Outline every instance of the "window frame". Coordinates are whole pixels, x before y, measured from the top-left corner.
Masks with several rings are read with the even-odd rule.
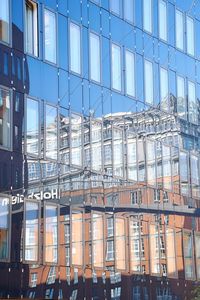
[[[8,31],[9,35],[8,40],[10,41],[6,42],[0,39],[0,44],[6,45],[7,46],[12,47],[13,42],[12,33],[12,6],[11,8],[12,4],[12,2],[13,1],[9,0],[8,1],[9,10],[8,8],[9,18],[9,22]]]
[[[69,73],[73,74],[77,76],[82,77],[83,73],[83,63],[81,57],[82,59],[82,47],[81,49],[82,41],[82,25],[74,20],[70,19],[68,21],[68,51],[69,55],[68,59],[69,67]],[[77,71],[72,70],[71,65],[71,43],[70,39],[71,29],[71,24],[79,28],[80,47],[79,51],[80,50],[79,56],[80,62],[80,72],[75,72]],[[88,59],[89,61],[89,56]]]
[[[35,58],[40,58],[40,48],[39,50],[40,42],[40,33],[39,35],[40,29],[40,20],[39,9],[39,5],[37,1],[35,0],[25,0],[24,3],[24,36],[24,53]],[[34,31],[35,29],[37,34],[37,54],[35,54],[35,41],[33,38],[33,53],[28,52],[27,49],[26,30],[27,26],[26,25],[26,3],[28,2],[32,2],[36,5],[37,15],[37,25],[36,29],[34,27]]]
[[[135,77],[136,73],[136,52],[133,51],[133,50],[126,48],[124,48],[124,67],[123,69],[125,70],[124,75],[124,79],[125,83],[124,86],[125,91],[125,95],[131,98],[136,99],[136,75]],[[127,92],[127,67],[126,56],[127,52],[131,54],[133,57],[133,61],[134,69],[133,67],[134,77],[133,79],[134,83],[134,95],[131,95],[131,94]]]
[[[110,74],[111,78],[111,91],[112,91],[122,94],[123,92],[123,61],[122,57],[123,59],[122,52],[122,45],[119,44],[111,40],[110,41],[110,60],[111,70]],[[117,89],[113,87],[113,64],[112,51],[112,47],[113,45],[119,48],[120,50],[120,78],[121,76],[120,81],[120,89]]]
[[[23,218],[24,222],[23,223],[23,263],[28,264],[40,263],[40,254],[41,238],[40,233],[41,215],[41,202],[37,200],[31,199],[24,199],[23,208]],[[38,259],[33,261],[25,259],[26,237],[26,230],[25,232],[26,226],[26,208],[27,202],[30,203],[38,204],[38,245],[37,249],[38,253]]]
[[[151,18],[150,22],[151,24],[151,28],[150,28],[151,30],[146,29],[144,24],[145,22],[144,23],[145,18],[144,15],[145,17],[144,11],[145,13],[145,6],[144,4],[145,0],[143,0],[142,5],[142,23],[143,21],[142,25],[143,31],[151,35],[153,35],[153,29],[154,31],[153,22],[153,2],[152,0],[148,0],[152,3],[150,3],[151,12],[150,10]]]
[[[168,43],[168,6],[166,1],[164,0],[159,0],[158,15],[158,31],[159,39],[166,43]],[[166,39],[165,39],[161,37],[160,22],[161,18],[160,11],[160,5],[161,3],[165,3],[166,11],[166,25],[165,23],[166,27]]]
[[[4,90],[9,93],[9,98],[10,110],[9,114],[10,122],[10,138],[9,136],[10,147],[6,147],[2,145],[0,145],[0,151],[1,149],[4,150],[11,151],[12,153],[14,144],[13,123],[14,125],[13,118],[14,106],[13,101],[14,95],[13,90],[7,87],[0,84],[0,90]]]
[[[58,51],[59,53],[58,44],[58,13],[52,9],[47,6],[43,6],[43,56],[44,62],[48,63],[49,64],[54,66],[58,66]],[[54,14],[55,16],[55,32],[56,36],[55,43],[56,43],[55,48],[56,53],[55,58],[56,61],[55,62],[49,61],[51,60],[46,59],[45,54],[45,10],[46,10]]]
[[[25,154],[30,157],[39,158],[41,155],[41,120],[40,116],[41,114],[41,102],[39,98],[37,98],[30,96],[27,94],[25,94],[24,97],[24,125],[25,131],[24,129],[25,134],[24,151]],[[28,99],[30,99],[36,101],[37,101],[38,105],[38,154],[31,153],[27,151],[27,105]]]
[[[89,66],[89,75],[90,81],[91,81],[99,85],[103,84],[102,83],[102,52],[102,39],[101,35],[92,30],[88,30],[89,40],[89,60],[88,58]],[[92,47],[91,39],[91,35],[98,37],[99,47],[99,77],[99,81],[96,80],[92,78],[91,73],[92,64],[91,63],[91,45]],[[81,42],[81,39],[80,40]]]

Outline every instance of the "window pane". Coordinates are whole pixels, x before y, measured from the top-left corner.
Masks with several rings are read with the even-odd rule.
[[[71,117],[71,154],[71,164],[74,165],[78,166],[82,166],[82,120],[81,116],[74,114],[72,114]]]
[[[119,15],[120,15],[120,0],[110,0],[110,10],[115,13]]]
[[[2,89],[0,87],[0,146],[7,147],[5,148],[10,148],[11,144],[11,127],[10,129],[11,123],[10,125],[11,119],[11,113],[10,108],[11,104],[10,97],[10,92]]]
[[[132,137],[130,133],[127,139],[127,162],[128,174],[128,178],[132,180],[137,181],[137,150],[136,137],[133,136]]]
[[[159,2],[159,34],[160,38],[166,41],[167,41],[167,6],[165,1],[161,0]]]
[[[188,171],[189,173],[188,166],[188,154],[185,152],[180,151],[180,177],[181,189],[181,193],[184,195],[188,195],[189,191],[189,184]]]
[[[2,40],[4,42],[9,43],[9,10],[9,0],[1,0],[0,3],[0,40]]]
[[[120,47],[114,44],[112,44],[112,88],[117,89],[115,90],[121,91],[121,51]]]
[[[194,55],[194,23],[193,19],[187,16],[187,53],[191,55]]]
[[[101,64],[100,61],[100,40],[98,35],[91,33],[90,34],[90,75],[92,80],[94,80],[98,82],[100,82],[100,78],[101,74],[100,69]]]
[[[38,259],[38,246],[39,240],[38,236],[39,232],[39,205],[38,203],[30,202],[27,201],[25,205],[25,260],[30,261],[37,261]]]
[[[167,263],[167,267],[168,277],[177,277],[176,265],[175,244],[175,233],[173,229],[167,227],[166,230],[166,247]]]
[[[92,215],[92,237],[93,253],[92,251],[93,257],[93,263],[94,267],[98,267],[101,268],[103,267],[104,257],[103,252],[104,254],[103,244],[103,216],[100,214],[95,213],[93,214]]]
[[[193,82],[189,81],[188,82],[188,107],[189,121],[195,124],[198,124],[198,110],[196,98],[195,88],[195,84]]]
[[[152,1],[150,0],[143,0],[143,24],[144,30],[149,31],[147,32],[152,32]]]
[[[45,262],[52,263],[57,263],[58,253],[58,210],[56,206],[48,204],[49,205],[45,205],[45,243],[44,247],[45,253]]]
[[[75,265],[80,265],[80,267],[83,263],[83,234],[82,229],[83,231],[83,220],[82,213],[80,212],[74,212],[76,211],[72,212],[72,264]]]
[[[176,47],[182,50],[184,49],[184,28],[183,17],[183,13],[178,10],[176,10]]]
[[[193,242],[192,233],[190,232],[184,232],[183,239],[184,253],[185,271],[185,278],[188,279],[193,279],[194,277],[194,265],[193,248]]]
[[[102,135],[102,130],[101,123],[93,122],[92,121],[91,128],[91,152],[92,168],[93,170],[100,171],[102,170],[102,143],[101,145],[102,138],[101,133]]]
[[[157,184],[156,183],[156,163],[155,146],[155,142],[153,141],[148,140],[146,141],[146,145],[147,163],[147,178],[148,184],[153,185]]]
[[[134,19],[134,1],[132,0],[124,0],[124,16],[125,20],[129,21],[129,22],[133,23]]]
[[[134,58],[134,54],[131,52],[126,50],[125,52],[125,56],[126,72],[126,93],[129,95],[134,97],[135,95],[135,73]]]
[[[146,103],[148,103],[153,104],[153,67],[152,63],[146,60],[145,61],[145,79],[145,99]]]
[[[186,119],[186,106],[185,91],[185,87],[184,78],[177,76],[177,113],[180,118]]]
[[[168,89],[168,73],[166,69],[160,68],[160,100],[161,108],[166,111],[169,111],[169,106]]]
[[[194,155],[190,154],[190,158],[191,174],[191,179],[192,197],[196,198],[199,197],[200,197],[200,185],[199,187],[200,181],[200,177],[199,179],[200,173],[200,164],[199,157]]]
[[[26,121],[26,138],[27,152],[36,155],[38,155],[39,151],[39,141],[38,143],[39,135],[39,105],[38,101],[28,98],[27,97],[27,102]]]
[[[54,13],[50,11],[45,9],[44,18],[45,27],[44,31],[45,29],[44,35],[45,33],[45,59],[51,62],[56,63],[56,54],[57,56],[56,49],[56,17]]]
[[[26,14],[25,18],[26,32],[26,50],[27,52],[36,56],[38,55],[38,30],[37,21],[38,23],[37,17],[38,19],[37,12],[37,4],[29,0],[27,0],[26,3],[26,9],[25,14]]]
[[[126,265],[126,258],[125,239],[125,220],[120,218],[116,218],[115,221],[115,251],[116,265],[116,269],[121,270],[125,269]]]
[[[81,73],[81,63],[80,38],[80,27],[77,25],[73,23],[70,23],[70,70],[79,74]]]
[[[8,259],[9,249],[8,250],[9,232],[9,198],[4,198],[0,197],[0,260],[4,260]]]
[[[113,175],[121,177],[123,177],[123,144],[122,139],[123,135],[121,130],[116,128],[114,128],[113,131]]]
[[[163,145],[162,148],[163,170],[163,185],[165,189],[171,189],[172,187],[171,169],[171,158],[170,147]]]
[[[46,124],[45,128],[46,132],[46,157],[53,159],[57,159],[57,108],[49,105],[46,105]]]

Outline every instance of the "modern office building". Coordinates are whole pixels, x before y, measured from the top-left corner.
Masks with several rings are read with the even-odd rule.
[[[175,300],[192,299],[192,292],[199,286],[200,274],[200,0],[0,0],[0,298],[71,299]]]

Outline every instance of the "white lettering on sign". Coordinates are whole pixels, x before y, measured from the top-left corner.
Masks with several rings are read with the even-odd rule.
[[[32,193],[27,196],[28,199],[42,200],[59,199],[60,197],[60,190],[56,189],[52,189],[54,190],[44,192],[42,191],[38,193]],[[13,205],[21,203],[25,202],[24,201],[25,196],[23,195],[17,194],[16,196],[12,196],[11,199],[11,204]],[[2,202],[2,206],[5,206],[9,204],[10,198],[3,198],[1,204]]]

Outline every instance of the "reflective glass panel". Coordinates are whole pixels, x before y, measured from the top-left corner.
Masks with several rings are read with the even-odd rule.
[[[167,41],[167,6],[166,1],[160,0],[159,0],[159,34],[160,38],[166,41]]]
[[[80,27],[77,25],[73,23],[70,23],[70,70],[76,73],[80,74],[81,72],[81,57],[80,42],[81,37],[80,32]]]
[[[38,101],[34,100],[30,98],[27,98],[26,104],[27,102],[26,117],[26,142],[27,152],[31,154],[38,155],[39,153],[39,105]]]
[[[166,190],[167,189],[171,190],[172,186],[171,169],[171,156],[170,147],[163,145],[162,148],[163,170],[163,186]]]
[[[127,162],[128,174],[128,178],[132,180],[137,181],[137,147],[136,138],[130,134],[128,135],[127,144],[127,156],[128,154]]]
[[[9,251],[8,245],[9,239],[9,199],[10,198],[0,197],[0,260],[6,260],[8,259]]]
[[[188,166],[188,154],[185,152],[180,151],[180,177],[181,189],[181,193],[184,195],[188,195],[189,191],[189,184],[188,171],[189,173]]]
[[[103,244],[104,246],[103,237],[103,217],[101,214],[97,214],[96,213],[92,214],[92,234],[93,250],[93,263],[94,267],[97,267],[102,268],[104,263],[104,257],[103,255],[104,251]]]
[[[111,53],[112,57],[112,88],[117,90],[120,91],[121,91],[121,84],[122,86],[121,79],[121,51],[120,47],[115,44],[112,44],[112,49]]]
[[[101,123],[93,122],[91,124],[91,147],[92,165],[92,169],[97,171],[101,171],[102,169],[102,143],[101,145],[102,137],[102,128]]]
[[[56,25],[56,14],[46,9],[44,11],[44,30],[45,48],[45,59],[53,63],[56,63],[57,48]]]
[[[176,260],[175,243],[175,235],[174,230],[168,227],[166,229],[166,251],[167,263],[167,267],[168,277],[177,277],[176,264]]]
[[[189,81],[188,82],[188,110],[189,120],[191,123],[198,124],[198,107],[196,98],[195,85],[193,82]]]
[[[10,27],[9,20],[10,19],[9,12],[9,5],[10,1],[8,0],[1,0],[0,3],[0,40],[2,40],[4,42],[9,43],[9,25]]]
[[[184,49],[184,28],[183,13],[181,11],[177,10],[176,11],[176,47],[182,50]]]
[[[168,87],[168,71],[166,69],[162,68],[160,68],[160,98],[161,108],[166,111],[169,111],[169,101],[168,92],[169,94]]]
[[[125,62],[126,82],[126,91],[127,95],[133,96],[134,98],[135,94],[135,69],[134,54],[131,52],[127,50],[125,52]]]
[[[145,30],[151,33],[152,31],[152,1],[150,0],[143,0],[143,26],[144,30]]]
[[[35,2],[28,0],[26,0],[25,19],[25,23],[26,29],[25,30],[26,37],[26,50],[27,52],[36,56],[38,55],[38,20],[37,9],[37,5]]]
[[[72,114],[71,117],[71,164],[78,166],[82,166],[82,120],[81,116],[74,114]]]
[[[80,212],[74,212],[76,211],[72,212],[72,264],[75,265],[82,265],[83,263],[83,220],[82,213]]]
[[[146,103],[153,104],[154,100],[153,99],[154,94],[153,91],[153,64],[149,61],[145,60],[144,63],[145,80],[145,99]]]
[[[100,40],[99,36],[93,33],[90,33],[90,73],[91,79],[97,82],[100,82],[101,74],[101,64],[100,57],[101,59],[100,48]]]
[[[116,176],[123,177],[123,143],[122,138],[123,136],[122,131],[116,128],[113,128],[113,174]]]
[[[155,142],[153,141],[147,140],[146,142],[146,146],[147,164],[147,178],[148,184],[153,185],[157,184],[156,183],[156,161],[155,146]]]
[[[126,258],[125,239],[125,220],[121,218],[116,218],[115,221],[115,253],[116,265],[116,269],[120,270],[124,270],[126,267]]]
[[[183,241],[184,253],[185,271],[185,278],[188,279],[193,279],[194,277],[194,265],[193,248],[193,242],[192,233],[190,232],[184,232],[183,235]]]
[[[46,134],[46,157],[53,159],[57,159],[57,148],[58,150],[57,143],[57,138],[58,134],[57,127],[57,108],[50,105],[46,105],[46,124],[45,128]]]
[[[195,252],[196,262],[197,278],[199,281],[200,277],[200,234],[196,232],[195,233]]]
[[[160,274],[160,253],[159,255],[160,250],[159,239],[158,226],[153,224],[150,224],[149,228],[150,238],[150,257],[151,273],[154,274]]]
[[[25,260],[30,261],[38,261],[39,233],[39,204],[34,202],[30,202],[26,201],[25,206],[25,255]]]
[[[179,117],[185,119],[186,119],[186,106],[185,89],[185,85],[184,78],[179,76],[177,76],[177,112]]]
[[[110,10],[115,13],[119,15],[120,15],[120,0],[110,0]]]
[[[45,235],[44,254],[45,262],[50,263],[57,263],[58,257],[58,210],[57,206],[48,204],[46,204],[45,207]]]
[[[6,148],[10,148],[11,146],[11,107],[10,92],[1,88],[0,89],[0,146],[2,146]]]
[[[125,20],[129,21],[129,22],[133,23],[134,19],[134,1],[132,0],[124,0],[124,16]]]
[[[187,53],[191,55],[194,55],[194,20],[188,16],[187,15],[186,22],[187,30],[186,34],[187,38]]]
[[[199,157],[195,155],[190,154],[190,159],[191,175],[191,179],[192,197],[196,198],[199,197],[200,197],[200,166]]]

